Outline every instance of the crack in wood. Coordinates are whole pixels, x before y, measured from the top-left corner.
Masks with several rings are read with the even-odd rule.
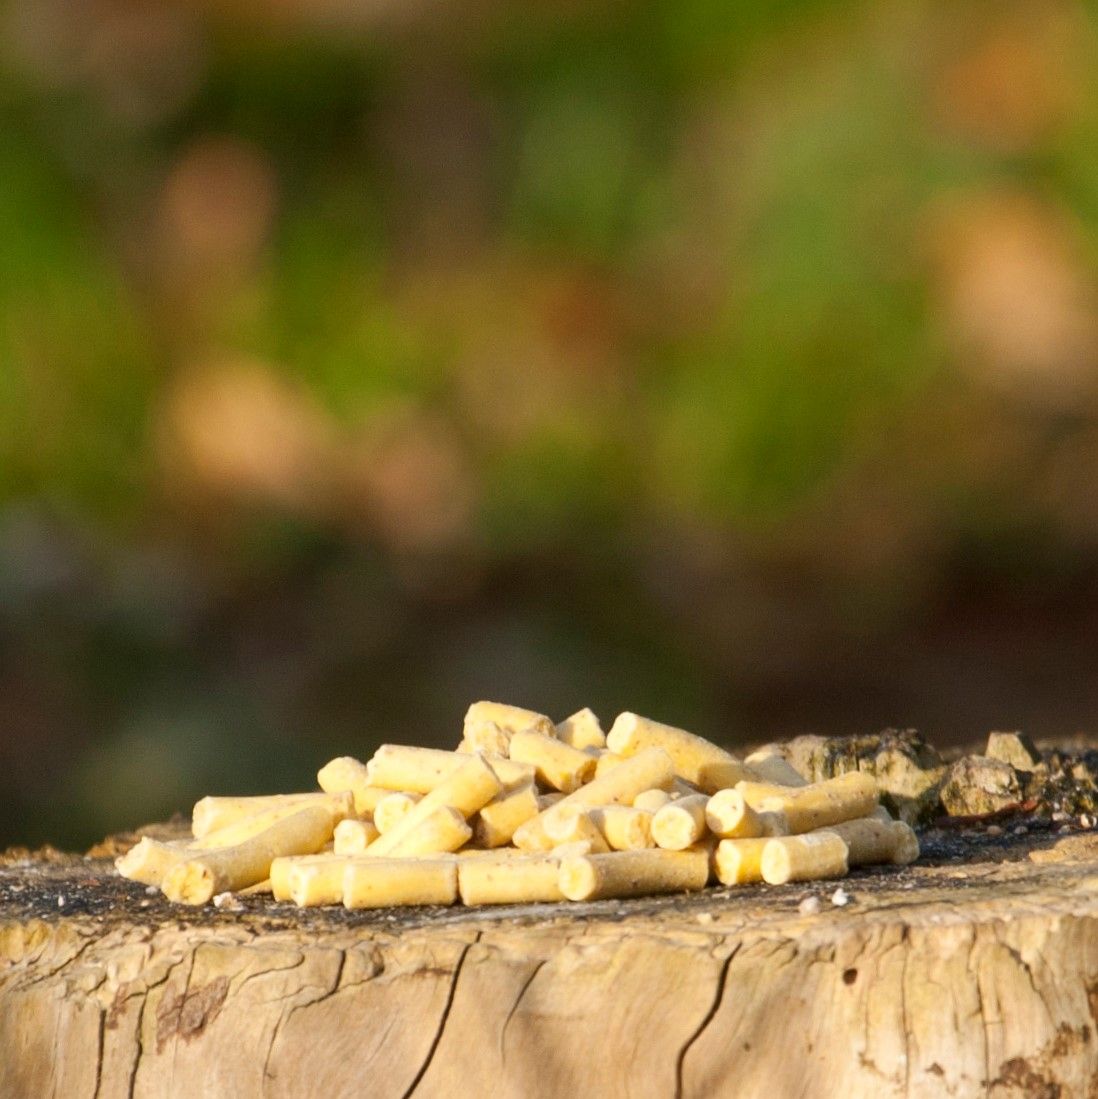
[[[453,970],[447,999],[440,1016],[439,1022],[425,1058],[401,1099],[410,1099],[429,1069],[442,1038],[455,997],[458,983],[465,960],[470,950],[481,939],[478,931],[473,940],[464,945]]]
[[[736,942],[723,962],[716,982],[714,996],[707,1011],[691,1035],[681,1047],[676,1057],[675,1072],[675,1099],[682,1099],[683,1095],[685,1058],[690,1049],[702,1036],[718,1012],[722,1003],[728,973],[732,962],[739,952],[741,944]]]

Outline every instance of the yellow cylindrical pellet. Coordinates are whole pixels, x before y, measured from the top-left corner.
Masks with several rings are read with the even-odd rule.
[[[373,822],[378,833],[383,835],[391,830],[421,799],[422,795],[414,793],[392,792],[385,797],[379,800],[373,814]]]
[[[714,835],[724,838],[746,838],[787,834],[789,830],[784,817],[778,812],[757,811],[748,804],[741,791],[734,788],[717,792],[709,799],[706,810],[706,824]]]
[[[482,847],[491,848],[499,847],[510,842],[517,828],[539,813],[538,801],[533,783],[526,783],[509,790],[504,790],[479,811],[473,823],[473,841]]]
[[[603,834],[586,811],[578,809],[574,812],[561,816],[545,820],[545,832],[553,842],[554,846],[579,842],[588,842],[593,852],[605,852],[610,849]]]
[[[771,746],[752,753],[745,758],[745,764],[749,777],[761,782],[780,786],[797,787],[808,785],[808,781],[783,757],[777,749]]]
[[[490,722],[508,734],[530,729],[553,736],[554,726],[550,718],[543,714],[511,705],[487,701],[472,703],[465,715],[464,724],[466,739],[470,728]]]
[[[470,753],[478,751],[501,756],[507,756],[512,733],[503,730],[494,722],[486,721],[478,724],[466,725],[462,743],[459,747],[459,751]]]
[[[721,840],[716,846],[713,857],[713,865],[716,877],[723,885],[735,885],[759,882],[763,880],[762,873],[762,856],[769,838],[735,838]]]
[[[683,730],[626,712],[619,715],[607,736],[607,748],[620,755],[631,756],[643,749],[655,747],[665,750],[672,758],[676,773],[707,794],[731,786],[745,777],[744,765],[730,753],[701,737]]]
[[[709,871],[709,856],[706,850],[697,848],[684,851],[671,851],[656,849],[614,852],[564,860],[560,867],[559,884],[562,893],[570,900],[581,901],[703,889],[707,883]]]
[[[763,879],[770,884],[784,884],[791,881],[803,881],[842,877],[848,873],[848,849],[841,837],[829,830],[812,833],[773,838],[768,840],[763,850],[761,865]]]
[[[437,809],[443,806],[452,806],[468,819],[501,792],[502,785],[493,768],[479,755],[460,757],[463,761],[461,767],[417,803],[391,831],[379,837],[367,850],[367,854],[373,856],[394,854],[403,840],[409,835]]]
[[[655,813],[672,800],[671,795],[668,791],[660,789],[654,789],[641,792],[633,801],[633,807]]]
[[[340,855],[357,855],[363,853],[368,846],[377,839],[380,833],[377,827],[372,822],[357,820],[345,820],[336,825],[333,840],[334,853]]]
[[[251,815],[242,817],[209,832],[193,842],[190,847],[203,850],[212,850],[236,845],[264,831],[271,825],[309,806],[318,806],[328,811],[332,816],[333,824],[353,815],[353,799],[349,791],[334,794],[304,795],[291,796],[283,803],[273,802]]]
[[[596,763],[595,778],[602,778],[619,765],[625,762],[626,757],[607,750],[603,750],[596,756]]]
[[[557,724],[555,730],[557,738],[567,745],[580,750],[605,748],[606,738],[598,718],[589,708],[584,708]]]
[[[121,876],[143,884],[160,886],[168,872],[190,855],[191,850],[185,841],[175,842],[163,842],[154,840],[149,837],[142,837],[138,843],[124,854],[115,860],[115,866]]]
[[[452,806],[443,805],[438,807],[406,834],[392,848],[388,854],[392,857],[410,857],[454,852],[468,842],[473,834],[462,813]]]
[[[367,765],[372,784],[394,791],[427,794],[446,781],[468,762],[469,754],[434,749],[391,744],[386,744],[379,747]],[[502,757],[484,756],[503,784],[510,785],[533,778],[533,767],[516,763]]]
[[[706,832],[706,809],[709,799],[704,793],[681,798],[665,806],[656,813],[651,823],[651,835],[657,846],[669,850],[681,851],[695,844]]]
[[[606,775],[599,777],[567,796],[546,812],[555,814],[570,806],[597,807],[607,805],[630,805],[637,794],[644,790],[654,788],[669,788],[673,778],[673,764],[667,753],[656,747],[644,751],[622,762]]]
[[[334,825],[330,809],[319,806],[309,806],[272,824],[264,831],[234,846],[208,851],[197,851],[169,871],[163,882],[163,890],[168,899],[190,904],[204,904],[215,894],[248,886],[269,877],[271,865],[275,858],[285,855],[316,853],[333,835]]]
[[[559,888],[559,858],[547,856],[522,856],[517,858],[459,860],[458,865],[458,885],[461,898],[465,905],[500,904],[515,904],[562,901],[564,897]]]
[[[343,792],[326,793],[320,792],[238,797],[207,796],[199,800],[192,810],[192,832],[196,839],[203,839],[215,832],[220,832],[260,813],[272,815],[265,821],[270,822],[312,805],[326,806],[339,818],[348,814],[352,806],[351,799]]]
[[[652,831],[654,813],[635,806],[617,805],[592,807],[589,811],[592,820],[597,826],[611,849],[621,851],[641,850],[655,846]]]
[[[350,861],[343,872],[343,903],[347,909],[373,908],[410,905],[450,905],[457,899],[458,860],[450,856],[433,859],[405,859],[375,858]]]
[[[320,769],[317,776],[318,782],[322,790],[331,793],[350,791],[354,800],[355,813],[361,818],[372,813],[378,800],[390,791],[370,785],[366,764],[352,757],[346,756],[333,759]]]
[[[869,815],[878,804],[878,792],[875,780],[867,774],[855,771],[818,783],[795,789],[789,789],[784,794],[764,797],[756,804],[759,810],[781,812],[785,816],[790,832],[794,834],[804,833],[833,824]]]
[[[903,822],[893,821],[882,821],[874,816],[846,821],[828,827],[823,830],[833,832],[841,837],[848,847],[848,864],[852,866],[888,863],[904,865],[917,859],[919,851],[918,840],[911,828]]]
[[[294,860],[288,869],[287,878],[290,899],[300,907],[341,904],[343,900],[343,886],[345,871],[349,861],[348,857],[335,855],[321,855],[308,860],[302,859]]]
[[[553,737],[530,729],[514,733],[510,741],[509,756],[512,761],[533,766],[539,781],[564,793],[571,793],[590,779],[594,773],[597,762],[591,756],[575,748],[570,747]]]

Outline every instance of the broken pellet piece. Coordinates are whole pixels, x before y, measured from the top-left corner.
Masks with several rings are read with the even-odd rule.
[[[555,730],[557,738],[567,745],[580,750],[605,748],[606,738],[598,718],[589,708],[583,708],[556,725]]]

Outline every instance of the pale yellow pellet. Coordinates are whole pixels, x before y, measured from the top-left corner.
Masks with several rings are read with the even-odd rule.
[[[706,822],[709,829],[714,835],[723,838],[747,838],[788,834],[789,828],[783,815],[777,812],[757,811],[750,806],[741,791],[737,789],[720,790],[709,799],[706,809]]]
[[[592,821],[596,824],[611,849],[621,851],[641,850],[655,846],[652,831],[653,813],[642,808],[624,805],[595,806],[588,811]]]
[[[610,849],[603,834],[587,812],[578,810],[563,816],[549,819],[545,823],[545,831],[554,846],[579,842],[590,843],[590,849],[595,852],[605,852]]]
[[[668,791],[660,789],[651,789],[638,794],[633,801],[633,807],[655,813],[672,800],[671,795]]]
[[[213,833],[222,831],[259,814],[266,814],[260,828],[273,821],[309,806],[326,806],[339,820],[350,813],[353,800],[344,792],[337,791],[236,797],[208,796],[199,800],[192,810],[192,832],[196,839],[203,840]],[[249,825],[243,827],[238,834],[245,839]]]
[[[775,746],[767,746],[748,755],[744,760],[749,777],[762,782],[781,786],[798,787],[807,785],[808,781],[789,763]]]
[[[770,884],[783,884],[793,881],[819,880],[846,876],[848,869],[848,849],[841,837],[831,831],[821,831],[811,834],[801,834],[769,839],[763,850],[761,864],[763,879]]]
[[[818,783],[787,791],[782,794],[762,797],[754,807],[760,810],[783,813],[791,834],[804,833],[833,824],[869,815],[878,804],[878,792],[875,780],[867,774],[855,771]]]
[[[646,748],[661,748],[671,756],[677,774],[706,793],[713,793],[720,789],[732,786],[746,776],[744,766],[735,756],[704,738],[675,727],[663,724],[627,711],[619,715],[607,736],[607,747],[617,755],[632,756]]]
[[[657,846],[664,849],[677,851],[684,850],[697,842],[706,832],[706,809],[709,799],[704,793],[681,798],[665,806],[655,813],[651,823],[651,835]]]
[[[716,846],[713,857],[713,868],[718,881],[725,885],[735,885],[762,882],[762,856],[769,838],[731,838],[721,840]]]
[[[349,861],[343,872],[343,902],[346,908],[353,909],[413,905],[449,905],[457,900],[458,860],[451,856],[432,859],[374,858]]]
[[[598,718],[589,708],[584,708],[557,724],[555,730],[557,738],[567,745],[580,750],[605,748],[606,738]]]
[[[308,860],[301,859],[293,860],[287,871],[287,883],[290,900],[300,907],[341,904],[343,900],[343,885],[346,868],[350,861],[347,856],[332,855],[317,856]]]
[[[333,849],[335,854],[342,855],[354,855],[361,854],[380,834],[378,829],[372,822],[357,820],[344,820],[335,826]]]
[[[373,814],[373,822],[378,833],[383,835],[390,831],[421,799],[422,795],[416,793],[400,792],[391,792],[379,800]]]
[[[337,822],[352,816],[354,812],[352,794],[347,791],[333,794],[305,795],[296,798],[292,797],[284,803],[273,802],[266,808],[209,832],[191,843],[192,848],[209,850],[236,845],[262,832],[271,825],[308,806],[318,806],[330,812],[334,828]]]
[[[434,810],[401,838],[389,851],[390,857],[410,857],[454,852],[468,842],[472,835],[472,830],[462,813],[452,806],[443,805]]]
[[[441,785],[467,763],[470,757],[463,753],[395,744],[386,744],[379,747],[367,765],[371,784],[392,791],[428,794]],[[484,755],[504,785],[510,785],[533,778],[534,772],[532,766],[515,763],[502,757]]]
[[[514,762],[527,764],[534,767],[538,781],[566,794],[571,793],[594,776],[596,761],[589,755],[550,736],[529,729],[514,733],[510,741],[509,758]]]
[[[315,853],[332,837],[334,826],[332,814],[328,808],[313,805],[305,808],[272,824],[262,832],[234,846],[208,851],[196,851],[169,871],[163,882],[163,890],[168,899],[190,904],[204,904],[218,893],[240,889],[269,877],[272,863],[278,856]]]
[[[534,785],[529,782],[508,790],[504,790],[479,811],[473,823],[473,841],[481,847],[496,848],[510,842],[517,828],[539,813],[539,805]]]
[[[615,766],[613,770],[583,786],[547,810],[546,814],[561,814],[573,806],[596,807],[611,805],[630,805],[637,794],[644,790],[654,788],[667,788],[671,785],[674,773],[672,761],[667,753],[657,748],[645,750]]]
[[[607,750],[600,751],[596,758],[596,763],[595,778],[602,778],[619,765],[625,762],[626,757]]]
[[[866,817],[829,825],[824,831],[833,832],[841,837],[848,847],[848,864],[852,866],[888,863],[904,865],[917,859],[919,852],[918,840],[913,831],[906,823],[891,820],[885,821],[875,817]]]
[[[467,753],[478,751],[501,756],[507,756],[512,733],[503,730],[496,722],[487,721],[479,724],[467,725],[459,751]]]
[[[709,873],[709,853],[701,848],[682,851],[670,851],[653,848],[639,851],[619,851],[563,860],[560,867],[559,884],[562,893],[570,900],[582,901],[704,889]]]
[[[372,813],[379,799],[390,791],[370,785],[366,764],[352,757],[345,756],[335,758],[323,766],[318,773],[317,780],[322,790],[331,793],[350,791],[354,800],[355,813],[360,817],[364,817]]]
[[[487,701],[481,701],[471,704],[465,715],[464,724],[466,739],[470,728],[490,722],[494,724],[509,735],[523,730],[530,729],[553,736],[554,726],[550,718],[543,714],[530,710],[506,704]]]
[[[190,850],[187,841],[165,842],[157,841],[149,837],[142,837],[135,846],[115,860],[115,866],[121,876],[142,884],[160,886],[168,872],[189,856]]]
[[[564,900],[559,884],[560,859],[550,856],[522,856],[518,858],[462,860],[458,861],[458,885],[462,902],[467,905],[500,904],[517,904],[543,902],[558,902]]]
[[[493,768],[479,755],[460,757],[463,761],[461,767],[417,803],[391,831],[379,837],[367,850],[367,855],[380,856],[395,853],[402,841],[437,809],[443,806],[455,808],[466,818],[470,817],[499,794],[503,787]]]

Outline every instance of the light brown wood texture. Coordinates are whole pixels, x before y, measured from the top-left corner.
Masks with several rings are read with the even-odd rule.
[[[736,1097],[740,1099],[815,1097],[1070,1097],[1098,1095],[1098,869],[1094,845],[1078,844],[1061,862],[1026,859],[1027,839],[1008,836],[996,844],[983,840],[954,863],[945,840],[935,865],[860,871],[842,883],[853,900],[843,908],[830,903],[836,883],[714,889],[687,897],[482,909],[440,908],[358,913],[295,909],[263,897],[244,897],[241,910],[181,910],[114,876],[104,859],[0,865],[0,1095],[7,1099],[154,1097],[448,1097]],[[819,912],[801,912],[808,895],[819,897]]]

